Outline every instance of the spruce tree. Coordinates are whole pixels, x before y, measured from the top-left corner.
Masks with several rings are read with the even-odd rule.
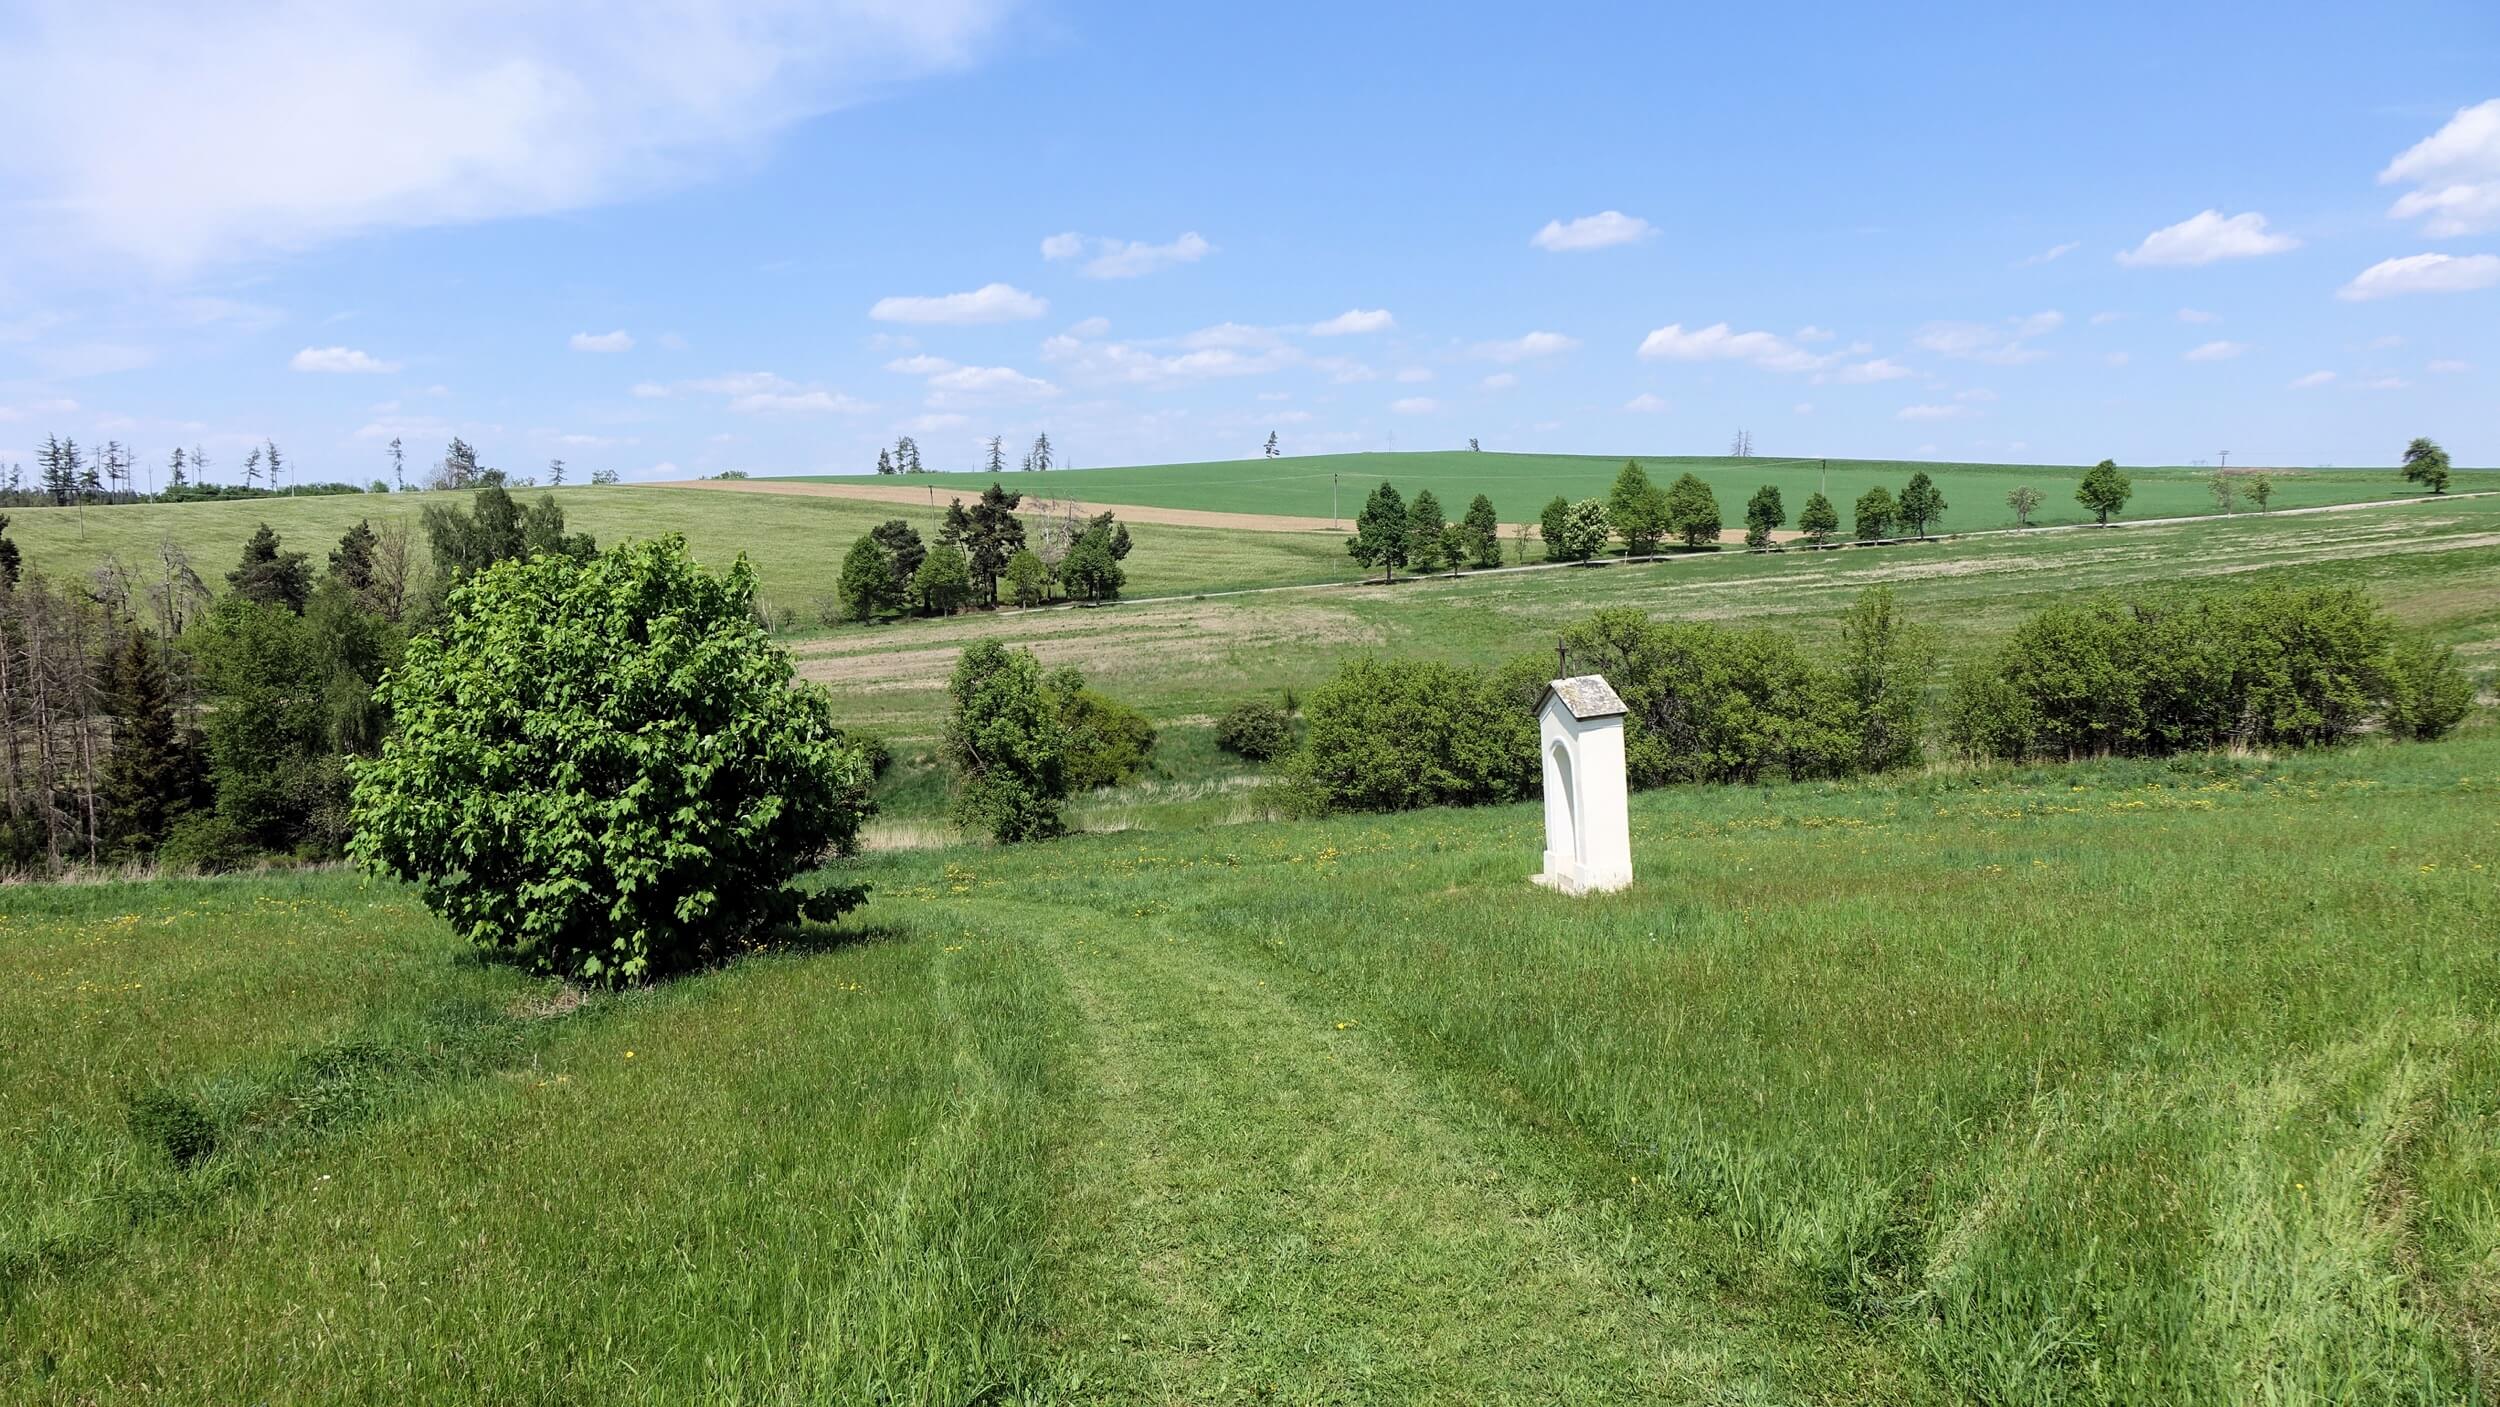
[[[281,552],[279,537],[264,521],[246,544],[238,567],[226,577],[235,594],[252,601],[281,606],[300,616],[311,595],[311,581],[304,552]]]
[[[112,722],[112,740],[100,786],[110,836],[122,855],[135,856],[152,852],[164,838],[174,820],[192,807],[204,787],[203,761],[196,740],[183,733],[175,714],[172,691],[155,641],[134,626],[109,647],[103,670],[102,708]]]
[[[1390,483],[1384,481],[1369,497],[1357,520],[1356,535],[1348,539],[1348,553],[1364,567],[1378,566],[1384,570],[1384,581],[1393,583],[1396,569],[1406,563],[1410,528],[1409,514],[1402,498]]]

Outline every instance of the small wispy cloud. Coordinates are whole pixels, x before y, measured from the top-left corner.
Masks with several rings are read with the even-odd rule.
[[[341,346],[307,347],[294,354],[289,363],[291,369],[300,372],[347,374],[379,374],[399,371],[401,363],[376,358],[365,351]]]
[[[1656,228],[1644,219],[1612,210],[1567,221],[1551,220],[1531,237],[1532,246],[1550,252],[1585,252],[1639,242],[1656,234]]]

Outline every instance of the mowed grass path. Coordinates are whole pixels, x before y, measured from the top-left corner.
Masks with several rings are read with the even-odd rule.
[[[2494,970],[2500,742],[2488,723],[2459,741],[2301,756],[1944,773],[1865,784],[1660,792],[1635,798],[1636,888],[1577,902],[1528,886],[1539,817],[1532,806],[878,856],[859,942],[752,959],[654,992],[569,1004],[507,970],[471,964],[401,890],[335,875],[7,892],[0,1023],[40,1036],[0,1050],[13,1169],[0,1246],[0,1398],[14,1401],[1795,1402],[2453,1402],[2491,1395],[2500,1309],[2500,977]],[[121,1102],[160,1084],[199,1100],[225,1142],[187,1173],[129,1132]]]
[[[1478,493],[1489,496],[1503,522],[1532,522],[1551,497],[1604,498],[1627,459],[1637,460],[1661,488],[1688,471],[1710,483],[1726,522],[1741,528],[1746,501],[1764,483],[1779,486],[1792,522],[1812,492],[1827,491],[1848,524],[1856,498],[1880,484],[1896,495],[1914,472],[1928,472],[1949,502],[1941,529],[1970,531],[2014,525],[2006,495],[2026,485],[2043,494],[2035,522],[2054,524],[2092,520],[2074,496],[2086,466],[1976,464],[1807,458],[1525,454],[1420,451],[1305,456],[998,475],[1008,486],[1087,502],[1322,517],[1337,513],[1350,525],[1374,486],[1391,481],[1407,499],[1428,488],[1455,519]],[[2276,508],[2400,497],[2420,492],[2391,468],[2271,470]],[[2150,518],[2214,512],[2206,468],[2128,467],[2134,490],[2126,514]],[[977,492],[994,476],[956,473],[926,476],[940,491]],[[2454,491],[2500,487],[2500,470],[2457,473]],[[854,481],[846,476],[793,476],[831,482]],[[923,479],[878,481],[917,484]]]

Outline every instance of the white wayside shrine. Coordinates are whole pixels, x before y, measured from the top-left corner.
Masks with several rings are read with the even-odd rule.
[[[1551,681],[1538,706],[1546,827],[1544,870],[1534,882],[1574,895],[1622,889],[1632,882],[1628,818],[1628,779],[1623,736],[1624,703],[1602,676],[1586,675]]]

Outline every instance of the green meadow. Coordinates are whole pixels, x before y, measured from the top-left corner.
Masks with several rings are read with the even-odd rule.
[[[696,558],[717,570],[743,552],[755,565],[767,607],[795,610],[803,626],[815,625],[819,605],[834,599],[841,556],[860,535],[892,517],[912,522],[926,537],[934,533],[950,495],[940,491],[934,506],[894,505],[811,496],[758,495],[633,486],[514,490],[525,500],[550,491],[564,508],[569,529],[592,532],[602,545],[674,532],[683,535]],[[424,551],[419,517],[425,504],[468,505],[465,492],[272,498],[242,501],[7,509],[10,536],[19,542],[31,568],[57,576],[84,574],[110,555],[135,571],[153,570],[167,539],[181,547],[202,576],[218,588],[258,524],[265,522],[280,534],[285,549],[309,552],[317,568],[345,531],[360,520],[406,523]],[[1130,594],[1157,594],[1333,580],[1354,574],[1339,540],[1323,536],[1157,526],[1141,530],[1126,567]]]
[[[0,1398],[31,1403],[162,1402],[2463,1402],[2490,1393],[2500,1290],[2500,1065],[2494,1040],[2500,738],[2486,724],[2450,742],[2294,756],[1952,771],[1868,783],[1654,792],[1634,798],[1637,888],[1578,902],[1527,885],[1540,832],[1535,807],[1079,837],[1042,847],[905,851],[843,867],[876,889],[849,923],[655,991],[583,998],[477,962],[403,890],[337,873],[10,890],[0,905],[0,1026],[42,1036],[0,1046]],[[187,1164],[144,1109],[194,1118]]]
[[[1603,499],[1628,456],[1662,486],[1689,471],[1711,484],[1727,522],[1742,528],[1745,502],[1764,483],[1779,487],[1792,522],[1812,492],[1828,492],[1846,524],[1856,498],[1878,484],[1897,494],[1914,472],[1929,472],[1948,499],[1942,529],[1969,532],[2014,525],[2006,495],[2024,485],[2041,491],[2038,523],[2072,523],[2092,520],[2073,495],[2087,466],[1973,464],[1846,459],[1572,455],[1424,451],[1328,455],[1007,474],[1001,481],[1081,501],[1220,511],[1353,518],[1378,482],[1393,482],[1407,498],[1428,488],[1455,518],[1478,493],[1489,497],[1504,522],[1534,522],[1543,505],[1555,496]],[[2391,468],[2271,468],[2273,509],[2407,497],[2418,491]],[[2127,517],[2159,517],[2214,513],[2209,468],[2124,466],[2134,481]],[[950,473],[889,482],[934,482],[940,491],[977,492],[993,475]],[[2451,492],[2500,487],[2500,470],[2458,472]],[[856,481],[815,475],[824,482]]]

